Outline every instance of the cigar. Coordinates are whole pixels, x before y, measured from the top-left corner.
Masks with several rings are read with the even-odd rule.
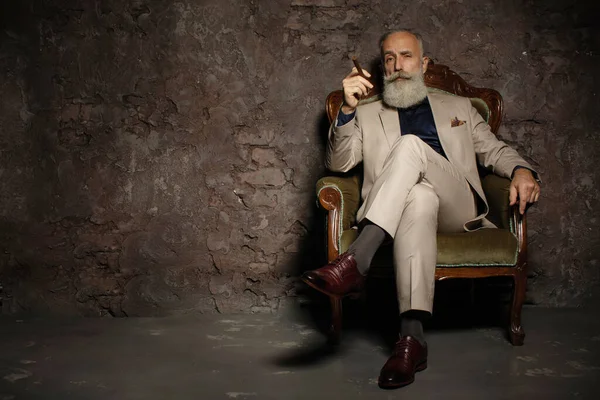
[[[353,63],[357,70],[359,75],[364,78],[368,80],[369,80],[365,75],[357,60],[356,56],[353,56],[352,59]]]
[[[353,55],[352,60],[356,68],[359,75],[360,76],[367,80],[369,83],[373,84],[373,82],[367,77],[365,75],[357,60],[357,57]],[[371,93],[372,89],[373,88],[367,88],[367,96]]]

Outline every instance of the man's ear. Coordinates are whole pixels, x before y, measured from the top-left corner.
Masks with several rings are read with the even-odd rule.
[[[430,60],[430,58],[426,56],[424,56],[423,59],[423,65],[422,63],[423,68],[423,72],[424,74],[427,70]]]

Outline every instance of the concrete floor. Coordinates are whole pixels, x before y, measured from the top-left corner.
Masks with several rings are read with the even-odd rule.
[[[513,347],[505,340],[503,329],[494,327],[465,327],[457,329],[428,329],[427,336],[430,349],[429,368],[418,374],[414,384],[396,391],[383,391],[375,384],[379,370],[388,357],[389,347],[375,334],[358,329],[348,329],[341,346],[334,349],[324,346],[323,336],[314,330],[306,318],[290,315],[190,315],[166,318],[86,319],[55,320],[0,318],[0,400],[45,399],[402,399],[600,399],[600,323],[596,310],[524,308],[527,335],[524,347]]]

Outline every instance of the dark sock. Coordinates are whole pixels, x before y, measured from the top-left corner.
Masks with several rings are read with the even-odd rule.
[[[357,262],[357,267],[361,274],[366,275],[369,269],[373,257],[379,247],[385,238],[386,232],[377,225],[370,223],[364,226],[364,227],[356,240],[352,243],[348,249],[348,252],[354,253],[354,257]]]
[[[411,336],[418,340],[422,345],[425,343],[425,338],[423,330],[423,322],[427,317],[430,314],[424,311],[411,310],[411,311],[406,312],[401,315],[401,321],[400,336]]]

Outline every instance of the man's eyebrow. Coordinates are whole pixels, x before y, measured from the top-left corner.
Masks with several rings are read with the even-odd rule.
[[[405,55],[411,55],[413,54],[411,50],[401,50],[401,51],[397,53],[391,50],[387,50],[382,54],[387,55],[393,55],[395,56],[396,54]]]

